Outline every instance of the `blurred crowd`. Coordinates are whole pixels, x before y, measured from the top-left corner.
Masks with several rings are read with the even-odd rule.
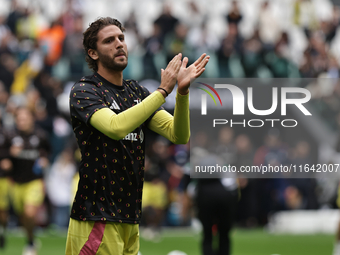
[[[129,51],[129,64],[124,73],[124,77],[139,80],[152,80],[159,83],[160,71],[173,56],[181,52],[191,60],[195,59],[204,52],[212,57],[204,76],[208,78],[225,77],[245,77],[274,78],[298,77],[307,78],[339,78],[340,45],[339,40],[340,8],[324,0],[320,9],[320,1],[304,0],[286,1],[256,1],[256,8],[249,10],[248,1],[213,1],[224,8],[215,14],[200,1],[146,1],[141,10],[148,8],[154,12],[143,19],[137,9],[130,8],[123,17],[118,8],[111,11],[112,16],[122,17]],[[31,6],[23,1],[11,0],[7,12],[0,13],[0,113],[2,129],[10,131],[16,129],[15,112],[20,107],[25,107],[34,114],[35,126],[45,132],[49,140],[48,163],[44,170],[46,193],[44,208],[38,218],[43,226],[51,223],[66,228],[75,187],[74,180],[79,159],[69,116],[68,100],[70,87],[81,77],[91,73],[86,64],[82,43],[82,34],[89,19],[89,1],[65,0],[60,12],[52,18],[44,14],[44,5],[37,1]],[[189,226],[193,217],[190,186],[188,180],[189,145],[174,145],[152,133],[146,157],[143,224],[157,229],[160,225]],[[335,188],[326,198],[320,198],[320,183],[313,179],[279,180],[268,180],[239,178],[241,196],[237,220],[240,225],[248,227],[266,224],[269,213],[279,210],[302,209],[317,209],[323,207],[335,207]],[[287,160],[299,162],[310,162],[309,152],[310,144],[305,141],[292,145],[284,145],[278,134],[270,134],[260,143],[255,143],[249,134],[235,134],[230,130],[219,140],[222,149],[231,164],[247,165],[264,163],[269,154],[276,160]],[[340,106],[340,85],[337,81],[326,86],[315,84],[310,86],[316,110],[335,128]],[[183,12],[176,12],[181,7]]]
[[[272,128],[268,130],[264,137],[261,145],[255,145],[255,139],[249,134],[234,128],[224,127],[219,129],[216,137],[200,131],[193,135],[191,148],[193,152],[191,155],[191,160],[204,165],[205,161],[198,158],[205,154],[213,153],[221,160],[219,164],[234,166],[239,170],[246,166],[280,166],[313,164],[312,148],[308,141],[300,139],[291,144],[285,142],[283,133],[278,128]],[[335,196],[329,200],[327,205],[321,191],[323,185],[318,179],[306,178],[307,174],[303,174],[297,178],[291,178],[294,176],[283,172],[271,175],[271,178],[251,178],[252,174],[242,173],[238,173],[221,176],[223,178],[237,178],[239,188],[240,198],[238,205],[237,221],[240,227],[252,227],[266,224],[270,215],[278,211],[287,210],[303,210],[318,209],[324,206],[333,207]]]

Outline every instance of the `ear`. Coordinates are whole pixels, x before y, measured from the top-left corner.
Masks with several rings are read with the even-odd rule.
[[[90,49],[88,50],[88,54],[93,60],[97,60],[99,58],[96,50],[92,49]]]

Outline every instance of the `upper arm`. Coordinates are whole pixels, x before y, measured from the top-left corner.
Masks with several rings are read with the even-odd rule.
[[[113,123],[113,119],[116,115],[115,113],[108,108],[103,108],[93,113],[93,114],[90,119],[89,122],[92,126],[102,133],[115,140],[118,140],[124,138],[118,133],[117,132],[117,128],[116,131],[112,125]]]
[[[107,106],[97,87],[92,84],[79,82],[74,85],[71,90],[70,95],[70,113],[72,118],[75,118],[87,124],[94,112],[98,111],[100,109],[107,107]]]

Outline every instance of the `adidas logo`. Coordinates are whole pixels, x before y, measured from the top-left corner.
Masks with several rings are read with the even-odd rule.
[[[112,105],[110,107],[111,110],[114,109],[120,110],[120,108],[118,104],[117,104],[115,100],[113,100]]]

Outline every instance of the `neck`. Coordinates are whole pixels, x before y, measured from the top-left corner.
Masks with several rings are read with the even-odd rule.
[[[113,71],[103,68],[99,68],[97,72],[98,74],[108,81],[116,85],[121,86],[122,86],[123,82],[123,72],[121,71]]]
[[[30,128],[23,130],[19,130],[19,132],[24,133],[22,134],[28,135],[32,133],[33,133],[34,128]]]

